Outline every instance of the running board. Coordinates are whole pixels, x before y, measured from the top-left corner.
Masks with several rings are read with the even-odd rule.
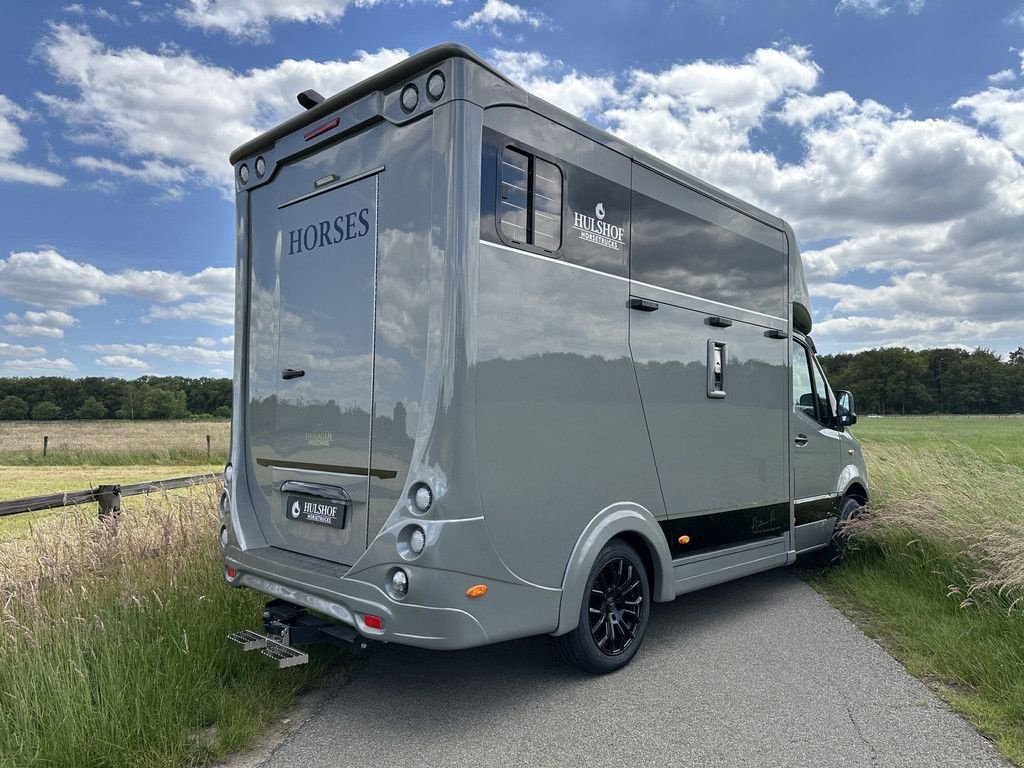
[[[262,656],[279,669],[300,665],[308,663],[309,659],[307,654],[282,642],[247,629],[235,632],[229,635],[228,639],[237,645],[244,651],[260,650]]]
[[[308,654],[294,647],[318,644],[328,644],[342,647],[352,652],[366,651],[376,644],[373,640],[363,637],[353,627],[310,614],[300,606],[279,599],[267,602],[263,616],[265,634],[243,629],[230,634],[227,638],[244,651],[260,650],[262,656],[280,669],[309,663]]]

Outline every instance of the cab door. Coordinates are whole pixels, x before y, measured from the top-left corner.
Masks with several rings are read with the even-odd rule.
[[[826,381],[810,349],[801,340],[795,339],[792,345],[792,370],[791,447],[795,528],[795,547],[797,551],[825,544],[830,540],[838,513],[838,475],[841,465],[842,435],[835,428],[833,400]]]

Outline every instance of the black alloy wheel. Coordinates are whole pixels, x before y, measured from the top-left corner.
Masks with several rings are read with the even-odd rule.
[[[582,601],[579,623],[573,631],[555,638],[556,647],[563,660],[591,674],[602,674],[618,670],[628,664],[639,649],[648,623],[650,607],[650,588],[647,574],[640,556],[633,547],[621,540],[614,540],[603,548],[591,570]]]
[[[593,641],[601,652],[609,656],[616,656],[624,653],[636,639],[646,607],[640,576],[633,563],[623,557],[616,557],[605,564],[592,583],[589,598],[588,620]]]

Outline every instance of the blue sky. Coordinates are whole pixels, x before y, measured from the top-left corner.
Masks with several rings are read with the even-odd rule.
[[[691,2],[505,2],[501,0],[111,0],[101,3],[11,3],[0,36],[0,375],[230,375],[233,240],[230,149],[299,109],[293,94],[311,86],[328,95],[427,46],[450,39],[468,44],[533,92],[792,222],[802,242],[812,289],[818,349],[829,353],[888,344],[985,346],[1004,353],[1024,343],[1024,3],[957,0],[695,0]]]

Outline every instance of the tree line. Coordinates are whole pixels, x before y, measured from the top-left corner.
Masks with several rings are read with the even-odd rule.
[[[939,348],[916,351],[892,346],[860,352],[824,355],[819,358],[833,388],[853,391],[860,414],[985,413],[996,414],[1024,412],[1024,346],[1009,354],[1007,361],[988,349]],[[0,378],[0,420],[231,418],[232,379],[145,376],[132,381],[108,377],[66,378],[60,377]]]
[[[198,378],[145,376],[132,381],[109,377],[91,377],[76,379],[60,377],[0,378],[0,420],[115,419],[146,419],[231,418],[232,380],[225,378]]]
[[[1004,360],[993,351],[981,348],[971,351],[953,348],[940,348],[915,351],[905,348],[893,347],[850,353],[820,356],[820,361],[833,388],[850,390],[854,395],[858,413],[899,414],[947,413],[958,414],[1000,414],[1024,412],[1024,347],[1019,347]]]

